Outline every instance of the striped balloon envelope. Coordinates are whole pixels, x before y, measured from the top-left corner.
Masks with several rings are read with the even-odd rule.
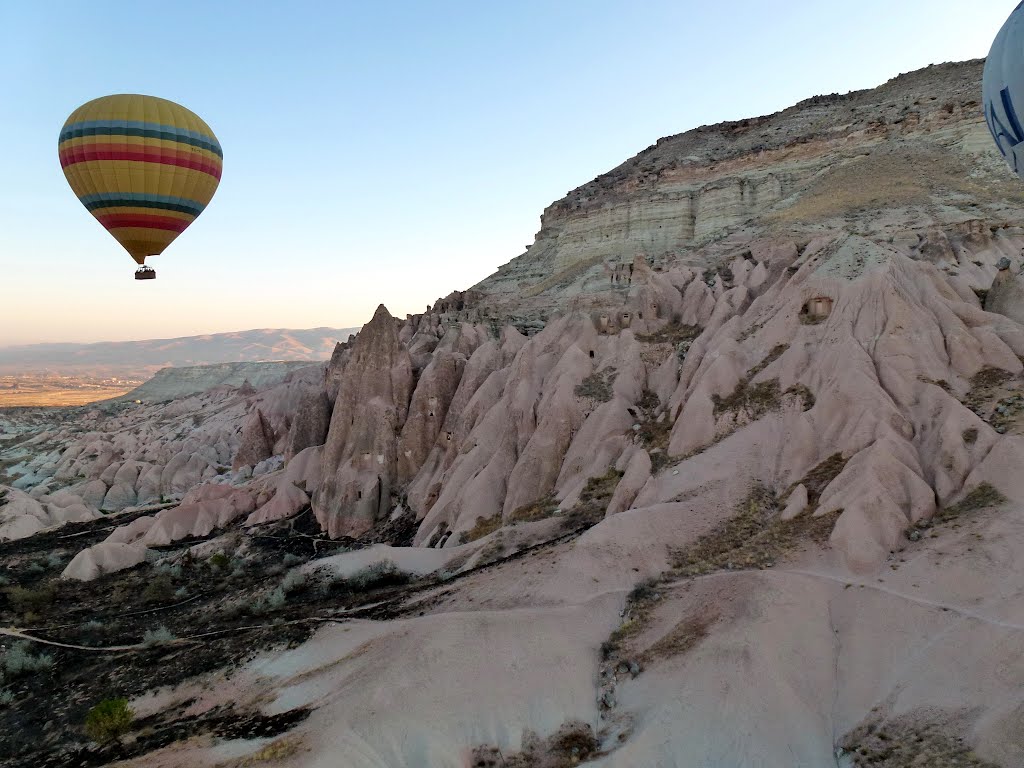
[[[222,170],[222,148],[210,127],[191,111],[171,101],[147,95],[121,94],[102,97],[82,105],[71,114],[61,131],[58,146],[60,162],[68,182],[80,201],[141,266],[149,256],[161,254],[208,205],[218,186]]]

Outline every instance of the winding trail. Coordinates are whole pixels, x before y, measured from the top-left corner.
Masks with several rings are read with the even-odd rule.
[[[963,618],[971,619],[987,624],[1014,631],[1024,631],[1024,624],[1006,621],[987,616],[967,607],[921,597],[894,589],[861,580],[849,579],[829,573],[799,569],[770,569],[725,570],[701,576],[687,578],[665,583],[663,588],[674,588],[702,581],[756,574],[764,576],[780,575],[795,576],[828,581],[846,586],[868,589],[920,605],[949,612]],[[50,640],[34,636],[14,627],[0,628],[0,635],[49,646],[99,653],[119,653],[143,650],[151,647],[142,643],[114,646],[85,646]],[[168,645],[192,644],[205,638],[228,633],[272,627],[269,623],[242,627],[236,627],[202,633],[173,640]],[[291,624],[312,622],[331,623],[342,619],[347,613],[359,613],[382,602],[350,607],[331,616],[312,616],[287,622]],[[613,590],[624,592],[629,590]]]
[[[929,599],[861,580],[847,579],[829,573],[799,569],[783,569],[770,568],[766,569],[727,570],[666,583],[664,587],[671,588],[700,581],[740,575],[758,574],[762,575],[779,574],[793,575],[829,581],[847,586],[862,588],[879,592],[917,604],[938,609],[994,626],[1017,631],[1024,631],[1024,624],[1005,621],[988,616],[966,607]]]
[[[51,646],[78,650],[113,653],[138,650],[144,647],[142,644],[138,644],[118,646],[94,647],[63,643],[49,640],[37,637],[27,634],[16,628],[0,628],[0,635],[19,639],[35,643]]]

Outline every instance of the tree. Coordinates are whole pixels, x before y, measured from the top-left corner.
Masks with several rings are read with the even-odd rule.
[[[134,711],[129,707],[127,699],[120,698],[104,700],[92,708],[86,717],[85,726],[86,733],[92,740],[101,745],[113,741],[119,740],[130,728],[134,719]]]

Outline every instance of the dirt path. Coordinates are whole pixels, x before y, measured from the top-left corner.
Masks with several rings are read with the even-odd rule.
[[[962,617],[972,619],[995,626],[1016,631],[1024,631],[1024,624],[1004,621],[980,613],[964,606],[932,600],[866,581],[843,578],[839,576],[823,572],[799,569],[770,569],[721,571],[707,575],[683,579],[665,584],[666,587],[676,587],[703,580],[747,575],[755,573],[763,575],[780,574],[801,576],[829,581],[839,584],[876,591],[917,604],[947,611]]]
[[[96,652],[120,652],[138,650],[144,647],[142,644],[102,647],[94,647],[63,643],[44,639],[29,635],[15,628],[0,628],[0,635],[19,639],[31,642],[57,647]]]

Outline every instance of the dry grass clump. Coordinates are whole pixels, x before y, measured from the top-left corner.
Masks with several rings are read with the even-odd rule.
[[[741,378],[732,393],[724,398],[717,395],[712,396],[715,418],[730,412],[737,413],[742,411],[749,414],[751,420],[757,420],[772,410],[776,410],[781,407],[781,398],[780,387],[778,379],[773,379],[756,384],[750,384],[746,378]]]
[[[1007,502],[1006,497],[997,489],[987,482],[983,482],[968,493],[961,501],[950,507],[943,509],[936,513],[933,521],[940,522],[946,522],[966,513],[974,512],[984,508],[995,506]]]
[[[808,505],[811,512],[816,511],[821,494],[825,489],[844,469],[849,459],[844,457],[842,453],[837,452],[828,457],[813,468],[797,483],[787,490],[786,498],[798,484],[804,484],[808,494]]]
[[[820,316],[814,315],[804,312],[800,312],[798,315],[799,322],[804,325],[817,325],[825,322],[828,318],[828,316]]]
[[[784,396],[794,396],[800,398],[803,404],[803,410],[806,411],[814,407],[816,400],[815,396],[808,387],[801,383],[797,383],[789,388],[784,392]]]
[[[673,321],[657,331],[647,334],[637,334],[636,339],[641,342],[648,343],[676,343],[695,340],[703,330],[698,326],[685,325],[680,322]]]
[[[779,559],[797,549],[807,542],[824,543],[831,534],[836,514],[817,517],[805,513],[789,521],[780,520],[778,500],[770,490],[760,485],[754,488],[740,507],[736,516],[727,520],[686,548],[672,553],[673,570],[677,575],[687,577],[703,575],[722,570],[762,569],[773,566]]]
[[[601,502],[607,503],[611,498],[623,473],[611,467],[605,474],[597,477],[590,478],[580,496],[580,503]]]
[[[513,511],[507,520],[509,524],[532,522],[548,518],[554,515],[557,511],[559,506],[554,494],[549,494],[534,502],[522,506]]]
[[[690,616],[680,621],[665,635],[648,648],[640,655],[639,660],[643,665],[648,665],[658,661],[683,655],[697,646],[708,634],[715,621],[715,616]]]
[[[919,375],[918,380],[931,385],[937,386],[947,392],[952,392],[951,385],[946,380],[942,379],[938,380]]]
[[[613,369],[605,369],[593,373],[576,386],[574,391],[577,397],[587,397],[602,403],[610,401],[613,395],[612,385],[618,373]]]
[[[637,404],[642,414],[639,430],[636,435],[645,448],[651,453],[652,475],[656,473],[669,462],[668,449],[673,425],[667,412],[658,413],[660,402],[657,396],[649,390],[645,390]]]
[[[611,466],[605,474],[597,477],[590,478],[580,495],[578,503],[564,516],[566,528],[571,530],[594,525],[604,519],[608,505],[623,474]]]
[[[855,766],[877,768],[907,768],[919,766],[930,768],[995,768],[995,764],[983,760],[972,753],[961,738],[954,736],[955,730],[951,724],[938,722],[914,723],[908,717],[886,722],[874,721],[860,726],[846,735],[840,742],[840,746],[851,758]]]
[[[759,373],[783,355],[789,348],[789,344],[779,344],[774,347],[765,357],[762,361],[750,369],[746,375],[746,380],[752,380]]]
[[[269,763],[274,764],[297,755],[300,750],[300,742],[297,738],[285,736],[274,741],[249,756],[227,763],[218,764],[218,768],[255,768]]]
[[[478,746],[472,752],[470,764],[473,768],[569,768],[601,756],[600,743],[590,725],[579,721],[571,721],[563,724],[555,734],[543,739],[531,731],[524,732],[521,751],[504,753],[498,748],[491,745]]]
[[[992,395],[994,390],[1003,385],[1008,381],[1013,378],[1013,374],[1003,369],[990,366],[986,366],[973,376],[970,381],[971,387],[964,401],[967,406],[973,408],[980,407]]]
[[[502,526],[502,518],[500,513],[488,518],[478,517],[476,520],[473,528],[462,533],[460,539],[460,543],[468,543],[484,537],[492,533]]]
[[[994,191],[974,180],[965,164],[952,156],[928,149],[893,148],[888,150],[875,150],[869,155],[839,165],[816,179],[792,205],[766,217],[770,221],[785,223],[800,221],[818,222],[834,216],[894,207],[929,203],[935,189],[956,191],[985,200],[993,199]]]

